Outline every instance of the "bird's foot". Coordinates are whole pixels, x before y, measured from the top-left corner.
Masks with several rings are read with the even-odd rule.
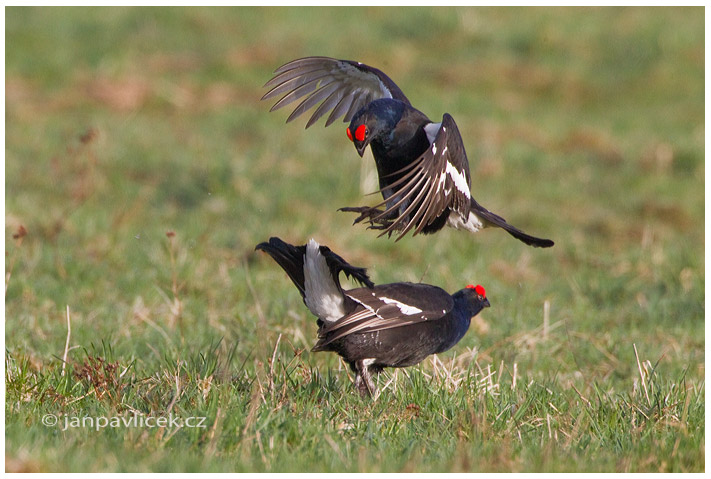
[[[359,207],[343,207],[338,210],[339,211],[359,213],[361,214],[354,220],[354,224],[356,224],[366,220],[369,222],[373,223],[374,219],[375,218],[383,213],[383,211],[379,209],[371,207],[365,206]]]
[[[369,223],[368,229],[383,230],[389,228],[393,222],[392,220],[385,218],[378,218],[386,212],[380,209],[366,206],[360,207],[344,207],[339,209],[339,211],[361,213],[354,221],[353,224],[359,223],[365,220]]]

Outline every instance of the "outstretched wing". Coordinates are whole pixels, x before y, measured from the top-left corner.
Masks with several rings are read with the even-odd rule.
[[[430,146],[417,160],[393,175],[404,173],[402,177],[385,187],[394,193],[374,208],[388,204],[386,210],[372,220],[396,217],[380,235],[401,230],[398,240],[414,227],[416,236],[423,228],[430,224],[448,208],[466,220],[469,214],[471,197],[469,164],[459,130],[452,117],[445,113],[438,129],[436,124],[431,124],[425,127],[428,136],[435,136]]]
[[[361,306],[352,313],[322,328],[319,332],[319,342],[313,347],[315,351],[321,350],[329,344],[347,335],[355,333],[364,333],[411,325],[419,322],[437,320],[443,317],[453,309],[454,302],[451,296],[441,288],[432,285],[409,283],[395,283],[376,286],[372,289],[362,288],[346,291],[345,295],[353,300]]]
[[[343,115],[345,122],[350,122],[355,113],[373,100],[381,98],[392,98],[410,104],[409,100],[395,83],[380,70],[358,62],[322,57],[306,57],[289,62],[277,69],[273,78],[264,85],[272,88],[261,98],[264,100],[283,95],[269,111],[274,111],[306,96],[287,119],[287,123],[322,102],[314,112],[306,124],[306,129],[330,111],[325,126],[329,125]]]

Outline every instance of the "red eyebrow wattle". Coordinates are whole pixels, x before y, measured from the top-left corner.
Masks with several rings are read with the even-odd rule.
[[[355,138],[359,141],[364,141],[365,139],[365,134],[366,126],[362,123],[356,130],[355,134]]]
[[[477,285],[475,286],[470,284],[465,287],[468,289],[474,289],[477,293],[483,297],[486,297],[485,289],[481,285]]]

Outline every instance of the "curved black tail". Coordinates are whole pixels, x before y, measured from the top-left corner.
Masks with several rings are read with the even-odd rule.
[[[255,250],[262,250],[271,256],[288,275],[299,290],[303,298],[305,294],[304,261],[304,257],[306,250],[305,245],[298,247],[287,243],[276,237],[271,237],[268,242],[263,242],[257,245]]]
[[[271,237],[269,241],[258,244],[255,249],[264,251],[272,257],[284,270],[299,290],[303,298],[305,294],[305,287],[304,264],[307,245],[295,246],[287,243],[276,237]],[[319,252],[325,259],[335,283],[340,288],[338,276],[341,271],[347,276],[351,277],[371,289],[374,285],[368,276],[365,268],[356,267],[349,264],[341,257],[325,246],[320,245]]]
[[[541,247],[545,248],[553,246],[554,242],[552,240],[535,237],[525,233],[521,230],[507,223],[505,219],[491,212],[479,204],[471,197],[470,208],[479,217],[484,220],[507,231],[512,236],[528,245],[535,247]]]

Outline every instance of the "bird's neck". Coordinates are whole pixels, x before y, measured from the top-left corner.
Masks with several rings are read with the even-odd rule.
[[[377,164],[380,176],[390,174],[403,168],[415,160],[429,148],[430,144],[423,126],[431,122],[425,115],[412,107],[405,106],[401,116],[395,125],[385,131],[371,142],[372,151]]]

